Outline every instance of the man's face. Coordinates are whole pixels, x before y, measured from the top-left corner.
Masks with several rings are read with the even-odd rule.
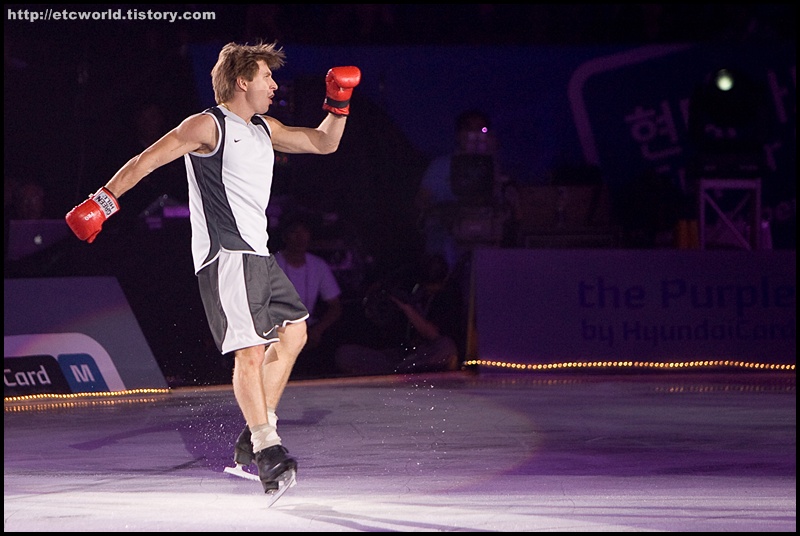
[[[272,72],[264,61],[258,61],[259,70],[252,81],[247,82],[247,99],[254,109],[262,112],[259,113],[264,113],[268,110],[278,86],[272,76]]]

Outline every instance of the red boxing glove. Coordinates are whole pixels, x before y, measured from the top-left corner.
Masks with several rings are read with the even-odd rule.
[[[351,96],[354,88],[360,83],[361,73],[359,68],[352,66],[330,68],[326,76],[326,98],[323,105],[323,109],[333,114],[346,116],[349,115],[349,105]]]
[[[101,187],[96,193],[67,213],[65,219],[70,228],[79,239],[92,243],[101,229],[103,224],[108,218],[119,210],[119,203],[113,194],[106,187]]]

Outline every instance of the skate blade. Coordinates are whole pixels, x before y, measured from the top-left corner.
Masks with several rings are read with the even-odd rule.
[[[268,508],[272,506],[289,488],[296,486],[296,470],[290,469],[281,474],[281,475],[277,480],[279,486],[277,490],[267,493],[268,497]]]
[[[224,472],[238,477],[250,480],[260,481],[259,475],[250,473],[244,470],[243,465],[238,464],[234,467],[225,467]]]

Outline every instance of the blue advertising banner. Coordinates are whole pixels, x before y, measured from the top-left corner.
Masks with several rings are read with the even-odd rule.
[[[796,363],[796,260],[794,252],[762,251],[756,253],[739,251],[609,250],[543,250],[479,249],[474,252],[475,296],[479,359],[523,363],[606,360],[639,360],[664,362],[673,360],[736,359],[767,363]]]

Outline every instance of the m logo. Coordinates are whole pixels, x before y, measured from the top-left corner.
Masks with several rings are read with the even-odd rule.
[[[63,394],[93,392],[121,391],[126,389],[109,355],[103,347],[91,337],[78,333],[61,333],[8,336],[4,337],[4,397],[37,394]]]

